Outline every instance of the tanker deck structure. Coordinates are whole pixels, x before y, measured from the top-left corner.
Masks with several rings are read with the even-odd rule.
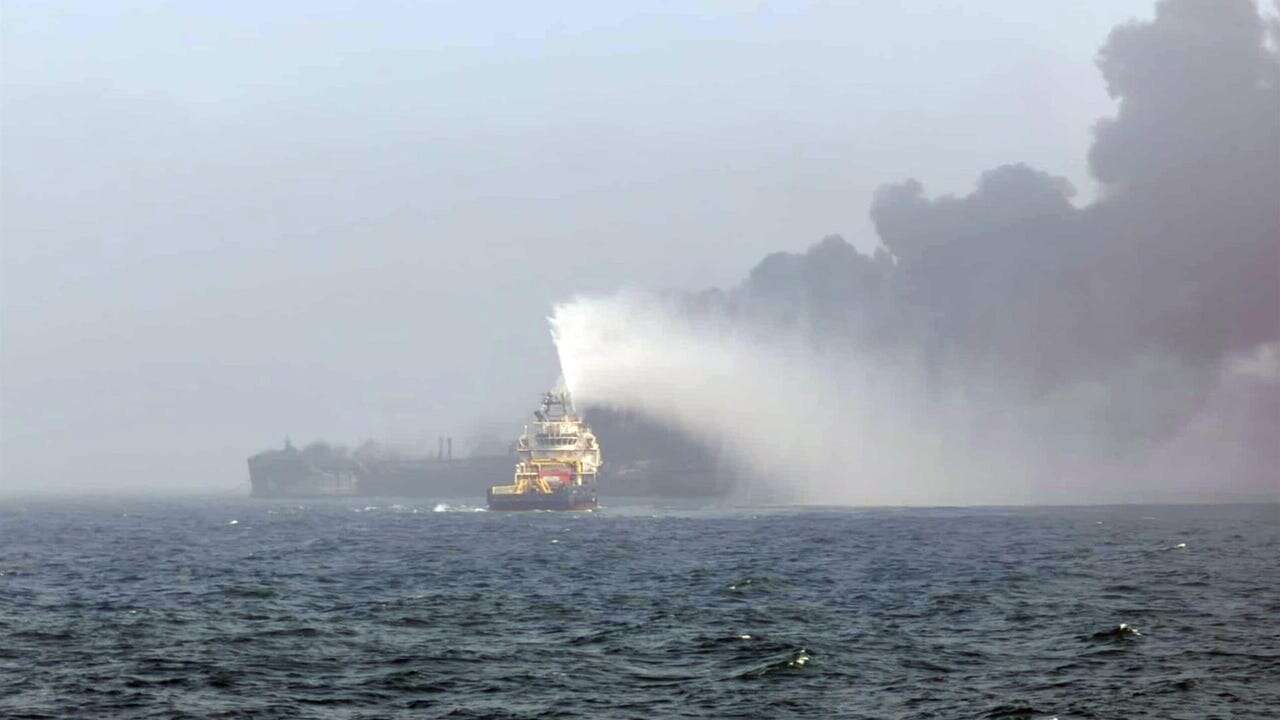
[[[597,475],[602,463],[601,451],[595,435],[575,412],[568,392],[549,392],[543,395],[540,409],[534,412],[536,422],[526,426],[516,445],[518,459],[512,484],[491,486],[486,494],[490,510],[589,510],[597,507]]]

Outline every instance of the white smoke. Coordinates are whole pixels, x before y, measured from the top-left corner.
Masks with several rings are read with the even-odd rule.
[[[626,408],[675,425],[701,439],[724,448],[728,462],[747,471],[754,496],[793,502],[835,504],[941,504],[1027,500],[1018,472],[1001,472],[1002,483],[992,480],[978,493],[960,479],[973,474],[983,460],[969,452],[971,438],[943,431],[950,421],[940,407],[927,408],[903,381],[910,374],[867,359],[825,358],[806,347],[800,338],[745,329],[717,316],[691,317],[668,300],[637,292],[606,298],[581,298],[556,306],[551,322],[566,384],[579,404]]]
[[[579,406],[600,405],[640,412],[724,449],[725,460],[744,471],[742,489],[750,498],[799,503],[867,505],[948,505],[1224,499],[1205,490],[1231,485],[1205,476],[1207,466],[1232,467],[1221,435],[1205,431],[1221,426],[1225,417],[1211,401],[1197,421],[1201,438],[1182,434],[1156,447],[1117,454],[1099,446],[1091,425],[1110,400],[1098,388],[1079,384],[1032,403],[1011,400],[996,388],[975,388],[972,378],[955,385],[964,391],[926,396],[919,379],[925,375],[911,359],[868,354],[819,352],[799,337],[712,312],[689,313],[672,300],[636,291],[603,298],[579,298],[556,306],[550,321],[566,384]],[[1199,458],[1195,472],[1178,472],[1184,458]],[[1259,370],[1274,384],[1273,368]]]

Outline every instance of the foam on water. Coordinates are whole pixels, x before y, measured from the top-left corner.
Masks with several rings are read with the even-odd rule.
[[[432,508],[433,512],[441,513],[446,512],[486,512],[488,508],[468,505],[453,505],[442,502],[437,504]]]

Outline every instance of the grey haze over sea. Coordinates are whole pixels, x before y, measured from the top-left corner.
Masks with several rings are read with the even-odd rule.
[[[611,505],[593,513],[494,514],[460,501],[178,499],[6,499],[0,505],[0,714],[7,718],[664,718],[1263,718],[1280,709],[1280,505],[889,509],[711,507],[663,504]]]

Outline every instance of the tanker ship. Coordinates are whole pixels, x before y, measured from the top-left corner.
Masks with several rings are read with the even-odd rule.
[[[318,441],[298,450],[287,438],[283,449],[263,451],[249,458],[248,463],[252,497],[301,498],[332,496],[455,497],[472,496],[489,486],[494,477],[511,468],[512,452],[501,453],[501,444],[484,446],[466,457],[454,458],[452,438],[441,437],[439,452],[434,455],[408,452],[368,440],[354,451],[348,451],[345,447]]]
[[[597,475],[602,463],[600,447],[595,436],[574,410],[568,392],[549,392],[543,395],[540,409],[534,412],[536,422],[526,426],[516,445],[517,460],[512,484],[491,486],[487,492],[488,507],[493,510],[581,510],[597,508]]]

